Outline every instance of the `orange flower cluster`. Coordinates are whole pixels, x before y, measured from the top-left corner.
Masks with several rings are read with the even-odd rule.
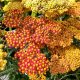
[[[6,12],[4,15],[3,23],[6,27],[10,27],[15,28],[20,27],[20,25],[22,21],[22,15],[23,11],[21,10],[14,9],[16,10],[11,10]]]
[[[54,54],[51,59],[50,67],[50,71],[52,74],[65,73],[69,71],[69,66],[67,64],[69,63],[63,58],[65,57],[59,56]]]
[[[7,32],[5,36],[7,43],[9,47],[20,48],[20,50],[19,51],[15,53],[15,58],[16,58],[20,61],[18,62],[19,70],[19,71],[23,73],[27,73],[28,75],[41,74],[41,73],[43,74],[47,71],[49,66],[49,62],[46,58],[45,55],[40,52],[40,48],[42,48],[45,44],[49,48],[52,55],[50,65],[50,72],[54,74],[60,73],[64,73],[69,71],[74,69],[73,68],[71,65],[71,63],[69,64],[70,59],[67,60],[67,58],[69,54],[67,56],[67,52],[69,52],[66,47],[71,46],[71,45],[73,41],[73,37],[78,37],[80,35],[78,34],[80,31],[78,31],[78,27],[74,26],[72,28],[72,23],[70,24],[69,20],[61,22],[60,23],[52,20],[48,19],[41,17],[43,18],[36,18],[28,16],[23,19],[22,19],[20,15],[23,13],[17,12],[14,10],[11,14],[13,15],[14,14],[13,18],[17,13],[18,15],[16,16],[21,18],[21,20],[20,25],[17,25],[16,30],[10,31]],[[72,52],[72,50],[76,50],[71,48],[71,52],[73,56],[74,52]],[[11,24],[9,24],[13,26],[11,27],[16,27]],[[73,61],[74,56],[71,58]],[[69,23],[67,24],[64,23]],[[15,13],[13,12],[15,11]],[[74,19],[73,21],[75,21]],[[73,66],[75,66],[74,64]],[[75,70],[75,67],[74,68]]]
[[[56,47],[53,49],[51,51],[53,55],[52,54],[50,65],[50,71],[52,74],[65,73],[71,71],[71,70],[74,71],[78,68],[80,67],[80,49],[79,48],[75,48],[77,47],[70,45],[72,46],[70,46],[66,48]],[[54,64],[54,65],[53,66],[53,64]]]
[[[69,18],[66,22],[68,23],[66,23],[68,26],[72,26],[78,29],[80,29],[80,20],[79,20],[75,18]],[[65,24],[65,23],[64,22],[64,24]]]
[[[19,71],[23,73],[27,73],[28,75],[37,74],[42,74],[47,72],[45,71],[47,71],[49,66],[49,62],[45,56],[44,54],[40,53],[40,49],[33,43],[30,43],[27,49],[23,49],[18,52],[15,54],[15,58],[18,58],[19,60],[18,64],[19,68]]]
[[[50,62],[50,72],[53,74],[64,73],[69,71],[69,66],[67,65],[68,63],[65,59],[64,52],[65,52],[64,48],[60,47],[55,47],[54,49],[50,49],[51,54],[52,54]],[[54,65],[53,66],[53,64],[54,64]]]
[[[29,30],[27,30],[20,28],[22,29],[19,29],[12,31],[7,32],[5,36],[7,43],[9,47],[22,48],[26,47],[25,46],[25,43],[26,45],[29,41],[30,43],[30,34]]]
[[[49,35],[51,32],[53,36],[53,33],[55,35],[61,31],[59,30],[61,30],[59,26],[57,27],[58,26],[53,24],[55,23],[50,24],[52,23],[48,24],[44,25],[46,26],[38,27],[35,31],[35,35],[34,33],[32,37],[35,43],[39,43],[44,44],[42,43],[48,44],[50,41]],[[56,27],[55,28],[55,26],[56,26]]]
[[[26,46],[28,46],[27,49],[22,49],[18,52],[16,52],[15,57],[16,58],[18,58],[20,60],[26,58],[26,56],[30,56],[31,58],[35,56],[33,55],[37,55],[34,53],[40,53],[40,49],[39,48],[36,44],[32,43],[31,43]]]
[[[72,34],[75,38],[80,40],[80,23],[79,19],[75,18],[70,18],[66,21],[62,21],[61,24],[65,26],[66,26],[66,31],[68,30],[69,31],[68,34]],[[66,34],[67,34],[68,33],[66,33]],[[68,37],[69,37],[69,36],[68,35]]]
[[[77,2],[73,4],[73,5],[68,11],[69,14],[75,17],[80,17],[80,2]]]
[[[51,40],[49,36],[50,36],[50,34],[51,32],[53,36],[54,33],[54,35],[58,34],[61,30],[61,28],[60,24],[56,23],[58,22],[52,22],[54,21],[43,18],[33,18],[29,16],[25,18],[24,18],[23,22],[20,24],[22,24],[22,28],[18,28],[14,31],[11,31],[7,32],[6,36],[6,40],[9,47],[11,47],[11,46],[16,48],[20,47],[18,48],[22,48],[26,45],[25,44],[32,42],[34,42],[38,45],[41,46],[45,44],[48,44],[50,40]]]
[[[60,46],[65,47],[70,46],[73,40],[73,34],[69,29],[68,31],[67,27],[62,27],[62,28],[61,32],[55,35],[52,35],[50,36],[51,40],[48,44],[48,45],[50,48],[54,48],[56,46]]]
[[[59,73],[61,73],[62,74],[70,71],[74,71],[79,68],[80,68],[80,49],[76,47],[80,38],[80,2],[75,0],[16,0],[11,0],[8,4],[4,6],[1,14],[3,14],[3,19],[1,22],[1,28],[2,30],[0,30],[1,35],[0,36],[4,38],[5,35],[6,45],[11,48],[16,48],[17,50],[14,55],[14,58],[18,60],[18,71],[23,74],[27,74],[28,75],[30,80],[45,80],[48,78],[46,77],[51,77],[47,79],[49,79],[53,76],[51,75],[55,75]],[[5,67],[7,62],[4,58],[5,58],[7,54],[4,52],[2,50],[3,45],[1,43],[0,48],[1,46],[0,53],[0,70],[4,70]],[[12,30],[3,32],[3,24],[4,26],[5,24],[6,28],[12,29]],[[46,73],[48,70],[51,74],[50,76],[47,76]],[[31,15],[29,17],[27,11],[31,11]],[[4,10],[5,13],[3,13]],[[13,30],[14,28],[16,30]],[[47,58],[48,56],[49,60]],[[46,57],[45,55],[46,53]],[[52,54],[49,54],[50,53]]]

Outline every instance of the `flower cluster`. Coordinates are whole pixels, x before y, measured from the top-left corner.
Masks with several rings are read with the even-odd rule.
[[[62,13],[66,11],[66,9],[74,3],[75,3],[75,0],[63,0],[65,1],[61,0],[56,1],[58,0],[28,0],[30,1],[26,0],[22,0],[22,5],[23,3],[25,7],[31,9],[32,11],[33,12],[46,13],[46,11],[52,10],[52,12],[55,11],[53,12],[58,11],[60,13]]]
[[[53,53],[50,64],[50,70],[52,74],[63,73],[65,73],[71,70],[74,71],[78,68],[80,67],[80,58],[79,60],[80,56],[79,57],[80,53],[80,49],[79,49],[74,46],[71,46],[64,49],[62,48],[57,48],[56,46],[56,48],[53,52],[52,50]],[[53,66],[53,64],[54,64],[54,65]]]
[[[42,74],[39,75],[41,76],[36,75],[32,75],[30,76],[30,80],[46,80],[46,76],[45,76]]]
[[[80,17],[80,2],[77,2],[73,4],[73,5],[68,11],[69,14],[75,17]]]
[[[70,68],[73,72],[74,71],[78,68],[80,67],[80,55],[79,57],[80,53],[80,49],[77,48],[73,46],[73,47],[68,48],[68,50],[65,50],[65,57],[67,61],[70,66]]]
[[[21,25],[22,18],[23,14],[22,16],[23,10],[20,10],[16,9],[14,10],[7,11],[4,15],[4,17],[3,21],[2,21],[5,26],[8,27],[16,28],[21,26],[20,23]]]
[[[60,46],[65,47],[70,46],[73,40],[73,33],[71,31],[66,28],[68,27],[63,27],[60,33],[49,37],[51,37],[51,40],[48,44],[48,45],[50,48],[54,48],[56,46]]]
[[[33,55],[37,55],[34,53],[40,53],[40,50],[38,46],[33,43],[27,44],[27,47],[28,45],[27,49],[22,49],[18,52],[16,52],[15,57],[16,58],[18,58],[20,60],[26,58],[26,56],[30,56],[31,58],[35,56]]]
[[[80,30],[80,20],[79,20],[75,18],[70,18],[67,20],[67,24],[70,26],[76,27],[76,28]]]
[[[23,73],[25,73],[29,75],[36,74],[41,74],[42,72],[42,74],[46,73],[46,72],[48,69],[49,63],[48,65],[49,62],[45,56],[44,54],[40,53],[40,49],[33,43],[30,43],[27,48],[28,49],[23,49],[19,51],[16,53],[15,54],[15,58],[18,58],[19,60],[18,64],[19,68],[19,71]]]
[[[36,42],[34,43],[39,44],[39,47],[41,45],[48,44],[51,39],[50,38],[50,33],[52,33],[52,35],[55,35],[59,33],[60,31],[61,33],[61,25],[54,21],[54,22],[51,20],[46,19],[42,18],[39,18],[35,19],[37,18],[33,18],[29,16],[25,18],[24,19],[21,24],[22,24],[22,27],[17,29],[16,30],[7,32],[6,36],[6,40],[9,47],[13,47],[18,48],[18,47],[22,48],[26,45],[25,44],[32,42]]]
[[[7,29],[13,29],[9,31],[6,31],[4,35],[0,36],[3,37],[4,37],[6,42],[5,44],[9,46],[8,47],[12,48],[16,48],[16,50],[17,50],[13,56],[14,56],[14,58],[18,60],[18,71],[22,73],[22,74],[26,74],[29,75],[29,79],[32,80],[46,80],[46,71],[50,71],[51,75],[54,74],[62,73],[62,74],[70,71],[74,71],[80,67],[80,49],[74,46],[74,43],[76,46],[76,42],[74,42],[74,40],[75,38],[79,40],[80,40],[80,22],[79,18],[80,14],[80,2],[75,2],[75,0],[26,0],[14,1],[10,0],[13,2],[8,2],[8,4],[3,7],[3,9],[5,12],[3,15],[3,19],[1,23],[5,25]],[[6,57],[6,53],[2,51],[2,46],[4,45],[0,45],[0,52],[1,52],[0,57],[0,70],[4,70],[5,66],[7,62],[4,58]],[[29,15],[29,12],[27,13],[28,10],[31,11]],[[51,58],[49,53],[49,52],[51,53]],[[37,16],[38,17],[33,17],[33,16]],[[47,58],[48,56],[49,60]],[[30,15],[31,13],[31,17]],[[45,55],[46,53],[46,57]],[[10,56],[12,56],[11,54]]]
[[[6,65],[7,61],[8,60],[3,59],[7,56],[7,53],[5,51],[4,53],[2,49],[4,45],[2,44],[0,44],[0,72],[2,69],[3,71]]]
[[[79,40],[80,40],[80,21],[78,19],[74,18],[70,18],[66,21],[62,21],[61,24],[65,26],[66,26],[67,29],[65,30],[67,30],[71,33],[68,34],[72,34],[74,37],[75,38]]]
[[[34,33],[32,37],[35,43],[39,43],[44,44],[42,43],[47,44],[48,44],[51,39],[50,38],[50,33],[52,33],[52,35],[56,35],[57,34],[61,31],[61,27],[57,24],[53,23],[49,23],[49,24],[44,25],[46,26],[42,25],[44,26],[39,26],[37,29],[36,27],[35,34]]]
[[[11,47],[20,48],[24,48],[27,43],[30,42],[30,34],[29,30],[27,30],[20,28],[22,29],[19,29],[12,31],[7,32],[5,36],[8,46]]]
[[[64,58],[63,56],[59,56],[56,54],[54,54],[51,58],[50,67],[50,71],[52,74],[65,73],[69,71],[69,68],[68,63]],[[53,64],[54,64],[54,65],[53,66]]]
[[[7,11],[16,9],[21,10],[23,9],[23,7],[21,3],[22,2],[17,1],[15,2],[10,2],[2,8],[4,9],[2,10]]]

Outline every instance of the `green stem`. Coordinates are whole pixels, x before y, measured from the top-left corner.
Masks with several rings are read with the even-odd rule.
[[[1,30],[3,37],[5,34],[5,30],[4,30],[2,32]]]
[[[58,80],[61,80],[65,78],[69,76],[77,76],[75,75],[78,74],[80,74],[80,73],[78,73],[74,74],[71,74],[62,76],[62,78]]]
[[[79,80],[77,72],[75,75],[77,80]]]
[[[9,31],[12,31],[12,28],[9,28]]]
[[[31,16],[34,17],[36,17],[37,12],[32,12]]]

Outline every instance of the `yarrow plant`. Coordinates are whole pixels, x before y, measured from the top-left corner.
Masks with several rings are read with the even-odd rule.
[[[0,0],[1,8],[3,10],[0,10],[0,44],[1,42],[0,47],[0,77],[8,74],[9,79],[12,80],[73,80],[73,78],[76,80],[80,80],[80,78],[77,76],[80,76],[80,51],[80,7],[80,3],[79,1],[71,0],[28,0],[6,0],[4,1]]]
[[[70,7],[74,2],[75,4],[75,0],[63,0],[65,1],[61,0],[56,1],[58,0],[28,0],[30,1],[26,0],[22,0],[22,4],[27,8],[31,9],[33,13],[32,15],[33,15],[38,12],[40,13],[44,13],[43,14],[47,11],[52,11],[53,12],[57,10],[59,13],[62,13],[66,11],[68,7]]]
[[[2,51],[4,50],[2,48],[5,46],[2,44],[0,44],[0,71],[4,70],[7,62],[8,61],[4,58],[7,57],[7,53]]]

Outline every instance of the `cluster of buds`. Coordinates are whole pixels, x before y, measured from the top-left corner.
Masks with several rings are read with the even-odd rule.
[[[25,46],[25,44],[27,44],[30,40],[30,34],[29,30],[22,29],[18,29],[16,30],[7,32],[5,36],[6,38],[7,43],[9,47],[22,48],[26,47]]]
[[[5,69],[6,64],[7,62],[8,61],[4,59],[7,55],[7,53],[5,51],[4,53],[2,49],[4,45],[2,44],[0,44],[0,71]]]
[[[49,62],[45,56],[44,54],[40,53],[40,49],[38,48],[36,44],[32,43],[30,43],[27,49],[20,50],[20,51],[15,54],[15,58],[18,58],[19,60],[18,64],[19,68],[19,71],[23,73],[24,74],[25,73],[29,75],[36,74],[42,74],[40,73],[45,74],[48,69],[49,63]]]
[[[22,20],[22,16],[23,10],[18,10],[17,9],[8,11],[4,14],[4,18],[2,22],[3,22],[3,23],[6,27],[10,27],[15,28],[20,27]]]

